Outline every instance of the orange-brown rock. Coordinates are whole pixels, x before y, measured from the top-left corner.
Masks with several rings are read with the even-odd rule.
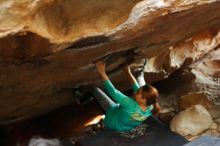
[[[211,51],[213,52],[212,59],[215,55],[215,59],[205,61],[205,64],[199,64],[193,67],[193,72],[197,77],[196,82],[199,88],[213,91],[213,98],[218,99],[219,75],[219,59],[217,54],[219,41],[218,33],[220,21],[220,2],[216,0],[204,1],[195,0],[190,2],[176,0],[168,2],[161,0],[146,1],[134,0],[115,0],[111,1],[93,0],[88,1],[84,0],[69,1],[67,0],[36,0],[32,1],[28,0],[19,1],[7,0],[1,0],[0,5],[1,10],[0,17],[0,104],[1,109],[0,114],[0,123],[10,122],[42,114],[67,104],[74,100],[71,93],[71,89],[83,85],[93,83],[98,84],[100,81],[94,67],[93,62],[99,59],[105,59],[107,63],[107,70],[116,86],[123,90],[127,87],[121,87],[126,84],[125,78],[120,78],[120,69],[125,63],[137,61],[144,58],[150,59],[148,67],[149,71],[159,73],[164,75],[157,80],[166,78],[172,73],[184,65],[189,66],[189,64],[198,60]],[[206,75],[206,78],[212,77],[209,83],[209,87],[204,86],[203,81],[199,78],[201,74]],[[214,68],[208,75],[205,71],[205,67]],[[204,40],[200,38],[208,38],[208,40]],[[204,35],[199,32],[205,32]]]
[[[196,93],[190,93],[181,97],[180,102],[180,109],[183,110],[184,110],[194,105],[198,104],[203,105],[206,109],[210,109],[212,107],[213,103],[204,93],[201,92],[199,93],[194,92]]]

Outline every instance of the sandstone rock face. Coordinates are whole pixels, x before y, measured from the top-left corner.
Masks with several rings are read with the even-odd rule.
[[[181,97],[180,102],[180,109],[183,110],[184,110],[194,105],[198,104],[203,105],[206,109],[210,109],[211,108],[213,104],[211,100],[203,93],[199,92],[201,93],[190,93]]]
[[[220,125],[220,118],[217,118],[215,121],[216,123]]]
[[[20,1],[8,0],[0,0],[0,7],[1,9],[0,16],[0,105],[1,109],[0,114],[0,124],[7,122],[39,115],[67,104],[74,100],[71,93],[71,89],[86,84],[100,84],[100,80],[92,63],[102,58],[107,64],[107,70],[111,78],[119,89],[126,89],[127,82],[122,76],[120,69],[125,63],[138,61],[144,58],[148,58],[148,63],[145,70],[151,74],[146,73],[146,79],[150,79],[149,82],[164,80],[181,68],[188,71],[193,82],[189,88],[195,91],[202,90],[206,90],[217,104],[219,97],[219,50],[220,2],[216,0],[204,1],[195,0],[191,1],[173,0],[174,1],[156,0],[151,1],[145,0],[114,0],[110,2],[101,0],[78,0],[74,1],[64,0],[24,0]],[[209,68],[209,73],[205,72]]]
[[[209,112],[212,117],[212,118],[216,119],[220,117],[220,111],[219,113],[220,109],[220,105],[215,105],[214,107],[213,105],[211,109],[209,109]]]
[[[195,105],[176,115],[172,120],[170,124],[171,130],[184,136],[189,135],[196,135],[200,133],[209,128],[212,121],[212,119],[210,115],[206,109],[201,105]]]
[[[219,123],[217,131],[220,133],[220,125]]]
[[[147,67],[145,68],[148,72],[151,68],[153,72],[159,72],[156,74],[146,73],[148,81],[149,80],[155,79],[156,81],[164,79],[159,85],[161,97],[161,102],[167,106],[165,107],[173,107],[173,109],[177,114],[181,108],[180,102],[180,97],[185,96],[190,96],[191,93],[205,93],[206,98],[209,100],[207,104],[205,99],[202,103],[203,97],[199,98],[195,94],[187,99],[194,104],[204,103],[205,106],[210,108],[209,109],[214,116],[211,117],[216,117],[216,113],[219,113],[219,110],[212,103],[212,101],[215,105],[219,105],[220,101],[219,82],[219,71],[218,62],[220,57],[219,50],[219,32],[212,32],[212,30],[208,30],[199,33],[186,40],[185,43],[181,43],[171,48],[172,51],[168,50],[164,53],[159,54],[153,58],[149,59]],[[163,62],[162,62],[160,58],[165,58],[162,60],[168,60]],[[160,67],[155,69],[155,66]],[[167,53],[171,51],[173,53]],[[178,66],[182,66],[179,69]]]
[[[210,129],[213,130],[217,130],[217,126],[218,126],[216,123],[212,122],[210,126]]]

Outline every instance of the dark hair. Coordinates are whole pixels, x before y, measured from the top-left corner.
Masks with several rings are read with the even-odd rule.
[[[141,87],[142,89],[142,97],[147,99],[147,105],[151,105],[156,103],[157,101],[158,93],[157,89],[152,86],[148,84],[145,85]],[[144,94],[145,92],[145,96]]]

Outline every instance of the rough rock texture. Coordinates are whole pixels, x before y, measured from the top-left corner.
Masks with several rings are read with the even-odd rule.
[[[154,72],[158,71],[158,74],[147,73],[149,81],[152,78],[158,81],[165,78],[158,86],[161,90],[160,92],[162,96],[161,101],[163,103],[163,107],[172,111],[179,112],[180,107],[179,106],[181,96],[187,96],[192,93],[200,93],[205,95],[208,99],[216,105],[215,111],[219,113],[216,109],[219,108],[220,99],[219,84],[219,77],[220,73],[218,65],[219,65],[220,54],[219,47],[219,41],[220,33],[211,30],[207,30],[201,32],[182,42],[171,48],[171,51],[169,50],[154,57],[150,59],[147,68],[146,66],[146,71],[153,69]],[[193,103],[200,102],[196,99],[192,99]],[[167,61],[160,62],[161,58]],[[159,68],[154,68],[157,66]]]
[[[212,121],[211,117],[207,110],[201,105],[195,105],[176,115],[172,120],[170,124],[171,130],[178,133],[183,136],[190,135],[196,135],[200,133],[209,128]]]
[[[217,131],[220,133],[220,125],[219,123]]]
[[[216,123],[220,125],[220,118],[217,118],[215,121]]]
[[[39,115],[69,103],[73,101],[71,89],[85,84],[96,83],[100,82],[94,67],[93,62],[100,59],[106,60],[107,66],[107,70],[116,86],[122,89],[126,89],[127,82],[121,76],[120,68],[127,62],[139,61],[144,58],[149,58],[146,68],[146,77],[151,82],[163,80],[175,73],[180,67],[183,71],[179,73],[185,80],[189,78],[192,84],[187,88],[179,89],[183,95],[189,91],[206,90],[215,102],[218,103],[219,97],[219,47],[220,2],[216,0],[207,0],[203,1],[195,0],[191,1],[177,0],[168,1],[162,0],[155,0],[151,1],[145,0],[112,0],[111,2],[100,0],[77,0],[73,1],[67,0],[1,0],[0,3],[0,74],[0,105],[1,109],[0,114],[0,123],[8,122]],[[181,94],[174,94],[177,96]]]
[[[211,108],[213,104],[204,93],[192,93],[188,94],[184,96],[181,97],[180,102],[180,109],[183,110],[184,110],[194,105],[198,104],[203,105],[206,109],[210,109]]]

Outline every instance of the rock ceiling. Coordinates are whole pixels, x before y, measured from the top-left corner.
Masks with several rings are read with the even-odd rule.
[[[115,85],[121,89],[125,89],[126,82],[119,76],[122,76],[119,69],[127,62],[138,62],[144,58],[148,58],[148,62],[145,69],[146,73],[146,78],[151,82],[163,80],[170,76],[173,73],[182,68],[183,74],[187,72],[193,75],[193,84],[192,91],[205,90],[218,103],[219,96],[220,60],[220,52],[219,48],[220,38],[219,27],[220,29],[220,1],[216,0],[193,0],[189,1],[183,0],[142,0],[113,0],[109,1],[105,0],[21,0],[0,0],[0,101],[0,123],[10,122],[39,115],[67,104],[74,100],[71,93],[71,89],[85,84],[100,84],[100,80],[97,74],[93,63],[101,58],[107,62],[107,69]]]

